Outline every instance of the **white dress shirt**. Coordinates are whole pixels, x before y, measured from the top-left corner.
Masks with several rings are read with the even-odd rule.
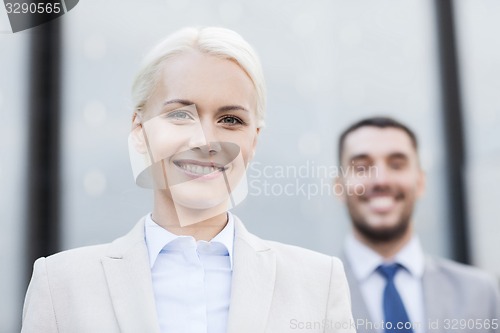
[[[232,262],[234,235],[234,222],[233,217],[228,211],[228,222],[224,229],[210,241],[197,241],[191,236],[178,236],[171,233],[154,222],[149,214],[145,222],[145,237],[149,255],[153,287],[161,333],[225,333],[229,309],[232,271]]]
[[[353,273],[359,284],[361,293],[374,324],[379,325],[384,321],[383,304],[383,294],[387,280],[375,270],[382,264],[400,263],[405,268],[399,270],[395,277],[395,285],[401,297],[410,320],[414,325],[414,333],[422,333],[426,332],[427,323],[425,318],[424,301],[422,282],[425,262],[424,255],[418,238],[415,235],[408,244],[398,252],[393,261],[387,262],[377,253],[359,241],[352,234],[346,240],[345,254],[352,268]]]

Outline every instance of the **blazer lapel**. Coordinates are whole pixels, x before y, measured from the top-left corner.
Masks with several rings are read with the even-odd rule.
[[[110,246],[108,254],[102,258],[102,263],[108,284],[109,290],[119,327],[121,332],[126,333],[146,332],[159,333],[159,328],[153,291],[147,249],[144,238],[144,217],[127,235],[114,241]]]
[[[351,296],[352,312],[354,320],[372,321],[371,317],[368,311],[366,304],[359,288],[359,285],[345,253],[341,253],[343,254],[339,257],[344,264],[344,268],[345,272],[349,285],[350,292]],[[365,332],[365,325],[361,325],[358,329],[358,333],[362,333]]]
[[[442,324],[443,319],[454,318],[453,313],[449,313],[446,309],[454,308],[455,304],[449,304],[453,297],[447,297],[447,295],[453,296],[453,291],[445,277],[441,273],[437,264],[432,258],[428,257],[426,261],[425,269],[423,277],[423,286],[424,300],[427,319],[430,323],[437,320]],[[440,295],[440,297],[436,297],[436,295]]]
[[[235,225],[234,260],[231,293],[231,298],[227,330],[228,333],[249,333],[264,332],[266,328],[272,300],[274,289],[276,269],[276,261],[275,254],[262,240],[248,232],[242,223],[238,218],[235,217]]]

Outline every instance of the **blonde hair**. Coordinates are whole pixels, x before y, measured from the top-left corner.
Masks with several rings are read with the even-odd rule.
[[[256,111],[257,127],[260,128],[264,127],[266,97],[264,77],[259,59],[256,53],[250,45],[237,33],[228,29],[216,27],[206,27],[198,28],[190,27],[179,30],[170,35],[151,50],[145,58],[141,67],[135,78],[132,89],[132,96],[135,110],[138,111],[142,109],[152,94],[154,89],[158,82],[162,64],[166,60],[174,56],[190,51],[194,50],[225,59],[234,61],[244,70],[251,80],[256,90]]]

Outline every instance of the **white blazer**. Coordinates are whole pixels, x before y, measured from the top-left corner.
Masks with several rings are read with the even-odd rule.
[[[108,244],[86,247],[62,252],[36,261],[32,278],[27,292],[24,306],[22,332],[29,333],[69,332],[74,333],[160,333],[154,298],[147,250],[144,234],[144,217],[128,234]],[[235,218],[234,262],[231,291],[231,298],[227,333],[290,332],[355,332],[353,326],[349,290],[342,263],[338,259],[297,247],[270,241],[265,241],[248,232],[240,220]]]

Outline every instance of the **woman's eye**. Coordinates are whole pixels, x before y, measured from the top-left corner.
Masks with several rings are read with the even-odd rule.
[[[190,120],[194,119],[189,113],[185,111],[179,110],[180,111],[175,111],[168,114],[167,117],[168,118],[178,120]]]
[[[244,124],[244,122],[240,119],[236,117],[232,116],[225,116],[227,117],[223,117],[219,122],[224,124],[231,125],[235,125]]]

